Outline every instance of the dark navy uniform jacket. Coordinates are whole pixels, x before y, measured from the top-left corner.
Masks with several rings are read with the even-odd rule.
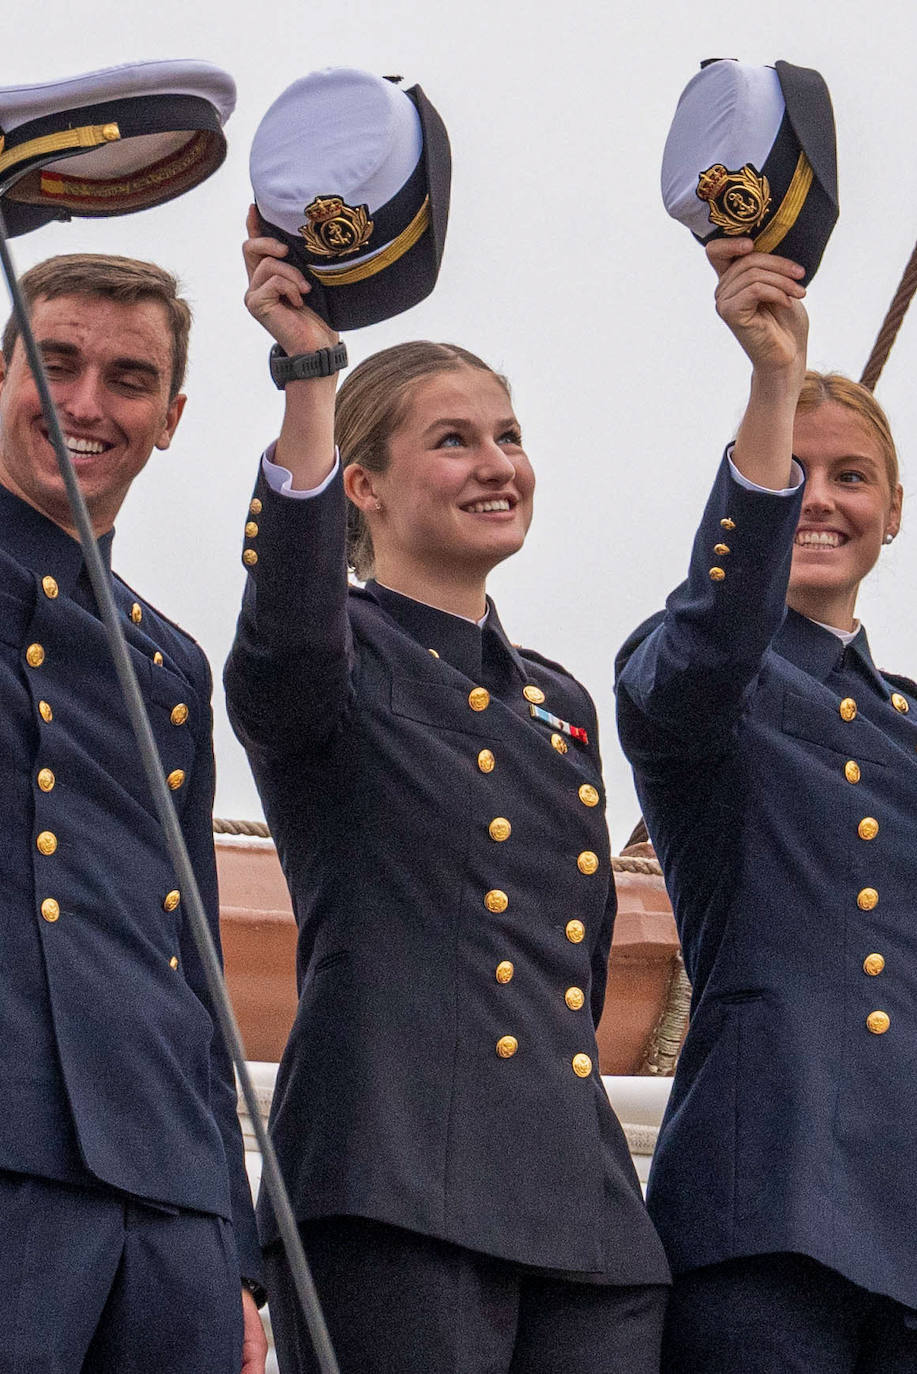
[[[619,657],[618,704],[621,735],[671,896],[694,991],[692,1017],[650,1179],[649,1206],[677,1271],[742,1255],[788,1251],[805,1253],[871,1291],[917,1306],[917,1183],[915,1177],[917,1038],[917,690],[912,683],[876,671],[862,630],[851,645],[783,606],[801,497],[746,491],[723,463],[695,542],[689,576],[658,615],[637,629]]]
[[[668,1282],[666,1261],[646,1214],[625,1141],[600,1081],[594,1031],[602,1006],[615,907],[594,708],[585,690],[559,666],[508,643],[492,606],[483,635],[477,626],[370,583],[365,590],[347,589],[344,550],[345,501],[340,477],[317,498],[299,502],[274,493],[260,478],[244,558],[251,570],[226,681],[231,720],[247,749],[286,875],[298,924],[298,1013],[279,1071],[272,1121],[274,1139],[298,1218],[358,1214],[529,1265],[609,1275],[621,1283]],[[525,691],[554,715],[587,731],[587,744],[533,718]],[[275,1222],[262,1192],[258,1214],[266,1243],[276,1235]]]
[[[100,619],[94,611],[79,544],[28,505],[0,486],[0,762],[5,792],[0,817],[0,1168],[92,1187],[111,1187],[149,1200],[234,1219],[242,1273],[255,1278],[260,1267],[238,1123],[232,1066],[214,1029],[205,979],[139,759]],[[218,905],[211,827],[213,784],[209,670],[200,647],[114,577],[114,594],[215,939],[218,935]],[[99,542],[109,564],[112,535]]]

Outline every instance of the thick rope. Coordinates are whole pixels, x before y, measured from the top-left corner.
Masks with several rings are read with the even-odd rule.
[[[270,838],[270,832],[265,822],[228,819],[213,817],[213,833],[218,835],[222,834],[226,835],[247,836],[262,838]]]
[[[915,246],[877,337],[860,379],[861,384],[873,392],[917,287],[917,244]]]

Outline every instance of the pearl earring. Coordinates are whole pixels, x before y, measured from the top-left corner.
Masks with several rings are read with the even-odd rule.
[[[381,511],[383,508],[382,504],[380,500],[376,499],[375,503],[375,507],[374,507],[377,512]]]
[[[894,540],[894,535],[891,533],[886,533],[884,537],[883,543],[886,545],[891,545]]]

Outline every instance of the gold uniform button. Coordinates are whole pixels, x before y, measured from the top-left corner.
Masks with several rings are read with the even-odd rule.
[[[58,846],[58,841],[56,836],[53,832],[47,831],[41,831],[36,838],[36,844],[39,851],[46,856],[50,856],[54,854]]]
[[[50,723],[53,719],[53,712],[49,703],[44,700],[40,700],[38,704],[38,709],[42,718],[46,723]]]
[[[848,760],[845,765],[844,770],[846,780],[854,785],[859,782],[861,777],[861,771],[857,762],[853,760]]]
[[[714,552],[717,557],[722,558],[728,556],[731,552],[730,546],[724,543],[717,543],[714,547]]]
[[[35,668],[41,666],[45,658],[45,652],[43,646],[37,642],[29,645],[26,651],[26,660],[29,666]]]
[[[500,817],[496,817],[491,822],[488,828],[490,836],[495,842],[502,842],[508,839],[511,833],[512,828],[510,823],[506,818]]]
[[[256,551],[252,549],[246,549],[243,553],[242,558],[243,564],[247,567],[253,567],[258,561],[258,555]]]
[[[437,659],[440,657],[439,652],[432,648],[429,648],[428,651],[430,655]]]
[[[181,898],[180,891],[175,889],[167,893],[162,903],[163,909],[167,912],[173,912],[179,906]]]
[[[599,794],[596,788],[589,784],[582,784],[578,790],[578,794],[579,798],[584,805],[591,808],[596,806],[599,801]]]
[[[896,692],[891,695],[891,702],[895,709],[901,713],[908,713],[909,709],[909,704],[907,700],[902,694]]]
[[[496,1045],[496,1052],[499,1057],[503,1059],[508,1059],[514,1056],[518,1049],[518,1040],[513,1036],[507,1035],[500,1038]]]
[[[484,711],[490,705],[490,695],[486,688],[476,687],[471,690],[468,696],[468,701],[469,705],[473,711],[478,712]]]
[[[480,771],[485,774],[491,773],[495,767],[495,758],[492,752],[488,749],[482,749],[478,755],[477,760],[477,764]]]
[[[120,129],[118,123],[114,122],[110,122],[103,125],[101,129],[101,136],[107,142],[119,141],[120,137]]]
[[[877,1010],[872,1012],[867,1018],[866,1023],[868,1030],[875,1035],[881,1035],[887,1032],[890,1026],[890,1018],[886,1012]]]
[[[724,570],[718,566],[714,566],[709,571],[709,578],[715,582],[722,582],[725,578],[726,575]]]
[[[249,510],[250,514],[254,515],[258,515],[262,512],[263,506],[261,500],[258,498],[253,498],[250,503]]]
[[[41,768],[37,775],[37,782],[40,789],[45,792],[50,792],[54,788],[56,779],[52,770],[47,768]]]
[[[169,962],[171,970],[177,970],[179,965],[179,961],[176,956],[172,956]]]
[[[170,789],[174,791],[180,789],[185,780],[185,772],[179,768],[169,773],[166,780]]]
[[[59,588],[55,579],[52,576],[48,575],[42,578],[42,587],[45,594],[49,599],[53,599],[57,597],[59,592]]]
[[[576,944],[582,942],[585,936],[585,926],[579,919],[572,919],[567,924],[565,928],[565,935],[569,942]]]
[[[581,1078],[587,1078],[591,1074],[592,1068],[592,1062],[590,1057],[584,1053],[580,1053],[573,1057],[572,1064],[573,1070],[576,1075]]]
[[[487,892],[484,898],[484,902],[485,906],[491,913],[498,914],[505,912],[508,907],[508,898],[505,892],[497,889],[494,889]]]
[[[735,529],[736,527],[734,520],[728,517],[726,517],[720,520],[720,524],[721,528],[730,531]]]
[[[857,707],[854,698],[847,697],[842,700],[839,705],[839,713],[842,719],[846,722],[852,721],[857,715]]]
[[[591,875],[595,873],[599,866],[599,861],[597,856],[594,852],[586,850],[580,853],[577,859],[577,866],[580,872],[586,875]]]
[[[41,914],[44,920],[50,923],[54,923],[59,919],[60,913],[60,908],[58,902],[52,898],[48,898],[43,900],[40,908]]]
[[[864,972],[871,977],[877,976],[883,972],[885,968],[885,959],[881,954],[875,953],[871,953],[865,959],[863,965]]]
[[[535,685],[529,684],[523,688],[523,694],[526,700],[533,704],[538,705],[543,704],[545,700],[545,695],[543,691]]]
[[[568,746],[562,735],[556,733],[552,733],[550,741],[553,748],[562,755],[568,753]]]
[[[501,961],[496,968],[495,973],[496,981],[500,984],[504,985],[509,983],[512,979],[514,975],[514,964],[510,961]]]
[[[142,621],[142,608],[139,603],[134,602],[131,609],[131,619],[133,623],[139,625]]]
[[[156,651],[153,656],[153,661],[157,666],[161,666],[164,662],[163,656],[160,651]]]
[[[583,991],[579,987],[571,986],[565,991],[565,1001],[568,1008],[575,1011],[579,1010],[584,1006],[585,998]]]
[[[864,911],[871,911],[877,906],[879,899],[878,893],[874,888],[866,887],[860,891],[857,897],[857,903],[859,908]]]
[[[245,536],[248,538],[255,538],[259,532],[259,525],[253,520],[246,522],[244,530]]]
[[[189,707],[184,703],[177,703],[173,708],[170,714],[170,721],[175,726],[181,726],[187,722],[189,715]]]
[[[864,840],[868,841],[874,839],[878,833],[879,827],[877,820],[872,817],[865,817],[860,822],[857,828],[859,837]]]

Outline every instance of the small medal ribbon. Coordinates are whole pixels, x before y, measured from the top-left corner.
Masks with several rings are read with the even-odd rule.
[[[529,709],[532,717],[549,725],[554,729],[588,745],[588,736],[585,729],[568,723],[539,706],[530,703]]]

